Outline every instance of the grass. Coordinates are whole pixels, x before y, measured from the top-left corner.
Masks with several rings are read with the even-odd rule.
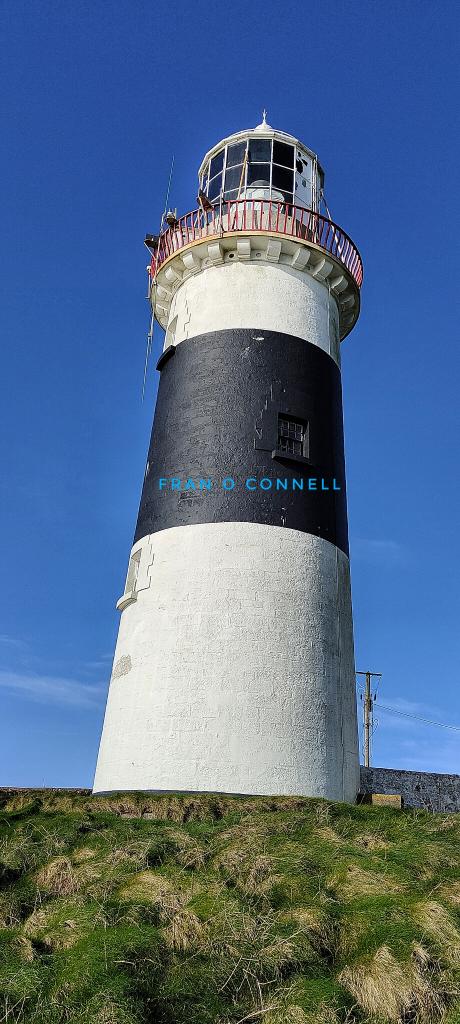
[[[243,1024],[460,1024],[460,817],[366,806],[352,807],[313,799],[125,794],[93,798],[80,792],[0,792],[0,1024]]]

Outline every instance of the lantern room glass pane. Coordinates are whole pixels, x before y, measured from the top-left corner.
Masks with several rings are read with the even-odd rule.
[[[249,141],[249,162],[266,162],[271,160],[271,140],[261,139],[253,139]]]
[[[274,165],[272,171],[272,187],[284,193],[288,192],[292,193],[294,188],[293,171],[283,167],[279,167]]]
[[[222,174],[218,174],[215,178],[212,179],[209,185],[208,192],[208,198],[211,200],[215,198],[220,193],[222,185]]]
[[[227,167],[233,167],[243,162],[244,157],[246,150],[246,141],[229,146],[227,150]]]
[[[270,163],[260,163],[258,164],[250,164],[248,167],[248,172],[247,181],[248,185],[255,182],[259,182],[266,186],[270,186]]]
[[[284,167],[294,168],[294,147],[290,145],[274,140],[273,147],[273,163],[282,165]]]
[[[223,170],[224,156],[224,150],[222,150],[211,159],[210,166],[210,177],[213,178],[217,174]]]
[[[235,188],[238,189],[242,178],[243,165],[242,164],[229,168],[228,165],[225,174],[225,190],[226,192]],[[244,186],[244,174],[243,176],[242,187]]]

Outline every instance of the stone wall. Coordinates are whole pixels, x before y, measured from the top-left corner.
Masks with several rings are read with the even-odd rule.
[[[367,768],[361,767],[361,796],[372,793],[399,794],[403,797],[404,806],[423,809],[436,812],[447,813],[460,812],[460,775],[454,775],[381,768]]]

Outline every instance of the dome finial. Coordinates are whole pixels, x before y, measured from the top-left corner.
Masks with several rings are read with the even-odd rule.
[[[267,111],[264,107],[264,109],[262,113],[263,119],[261,123],[262,124],[257,125],[255,130],[259,131],[262,130],[273,131],[272,127],[268,124],[266,119],[267,115]]]

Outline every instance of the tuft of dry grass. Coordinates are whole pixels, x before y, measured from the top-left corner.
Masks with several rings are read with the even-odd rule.
[[[290,917],[299,928],[303,930],[309,940],[314,951],[327,959],[335,959],[340,943],[340,932],[337,922],[330,917],[326,912],[320,909],[311,907],[295,909],[290,912]]]
[[[147,870],[136,874],[118,891],[118,897],[122,902],[126,901],[130,902],[138,900],[155,903],[160,903],[166,896],[170,896],[173,890],[172,884],[167,878],[152,871]]]
[[[384,871],[379,874],[368,871],[355,864],[349,864],[346,869],[346,873],[334,876],[329,879],[329,885],[344,899],[354,899],[358,897],[394,894],[402,892],[403,886]]]
[[[263,853],[257,853],[247,845],[240,848],[232,843],[228,849],[224,850],[214,858],[214,866],[221,873],[227,884],[234,886],[241,895],[252,898],[263,898],[269,895],[272,888],[278,879],[273,870],[274,865],[272,858]]]
[[[145,871],[135,875],[118,893],[118,899],[123,903],[150,905],[157,913],[160,921],[170,923],[173,917],[182,911],[189,898],[189,892],[175,889],[170,880],[152,871]]]
[[[90,915],[86,912],[84,903],[74,898],[68,901],[63,900],[51,902],[35,909],[24,922],[23,931],[24,942],[35,943],[49,951],[69,949],[76,944],[85,930],[92,925]]]
[[[408,1019],[430,1022],[441,1017],[445,1008],[445,1000],[443,994],[433,983],[433,979],[425,976],[414,962],[401,962],[395,957],[387,946],[381,946],[369,961],[347,967],[339,974],[339,981],[350,993],[365,1013],[379,1017],[383,1016],[396,1024]]]
[[[272,862],[271,858],[265,855],[259,855],[246,864],[241,886],[243,891],[247,894],[257,894],[266,889],[267,885],[273,878]]]
[[[419,903],[415,909],[415,918],[429,936],[442,950],[445,957],[455,965],[460,966],[460,932],[449,913],[440,903],[434,900]]]
[[[256,1018],[256,1010],[253,1019],[255,1023],[258,1019],[266,1024],[310,1024],[310,1021],[302,1007],[294,1004],[287,1004],[285,999],[270,996],[270,1003],[272,1004],[274,999],[274,1005],[272,1009],[268,1009],[265,1013],[260,1012],[259,1016]],[[247,1023],[250,1024],[250,1016]]]
[[[72,863],[77,864],[83,863],[88,860],[95,858],[98,854],[97,850],[87,846],[82,847],[78,848],[72,852]]]
[[[339,1016],[336,1008],[330,1004],[323,1002],[319,1004],[319,1005],[314,1015],[307,1015],[308,1024],[341,1024],[342,1019],[342,1015]],[[351,1022],[354,1018],[347,1015],[346,1020]]]
[[[390,844],[379,836],[372,833],[365,833],[354,837],[354,844],[363,850],[371,852],[378,851],[385,851],[389,849]]]
[[[455,880],[445,884],[439,890],[439,896],[456,907],[460,907],[460,881]]]
[[[316,805],[314,811],[314,815],[317,825],[321,825],[324,826],[328,825],[331,819],[332,811],[332,807],[330,803],[321,799]]]
[[[0,892],[0,929],[5,929],[17,926],[21,923],[21,909],[20,902],[14,892],[8,891]]]
[[[148,855],[151,844],[150,839],[126,842],[123,846],[116,846],[109,851],[105,858],[106,865],[116,867],[120,865],[128,865],[138,868],[147,867],[148,861]]]
[[[82,880],[75,871],[69,858],[67,857],[57,857],[42,867],[36,875],[37,888],[55,896],[66,896],[73,895],[81,890],[82,886]]]
[[[171,915],[168,925],[162,929],[162,933],[167,946],[177,951],[186,951],[190,949],[202,949],[206,942],[208,935],[208,930],[206,924],[199,919],[196,914],[185,908],[179,910]]]
[[[175,855],[175,859],[178,864],[188,870],[199,870],[205,867],[207,856],[205,849],[194,839],[185,832],[171,828],[168,833],[171,840],[176,844],[177,850]]]
[[[315,833],[323,840],[334,845],[343,844],[344,840],[331,826],[327,825],[316,829]]]
[[[436,880],[444,870],[460,870],[460,858],[451,850],[447,851],[444,846],[432,841],[430,844],[420,849],[420,855],[414,868],[417,875],[420,879],[427,881]]]
[[[20,958],[23,962],[29,963],[33,961],[35,957],[35,952],[32,943],[28,937],[24,935],[19,935],[16,940],[16,944]]]
[[[76,1017],[72,1015],[72,1024],[139,1024],[139,1019],[137,1015],[135,1016],[128,1010],[113,999],[110,992],[101,992],[97,994],[95,998],[91,999],[84,1011]]]

